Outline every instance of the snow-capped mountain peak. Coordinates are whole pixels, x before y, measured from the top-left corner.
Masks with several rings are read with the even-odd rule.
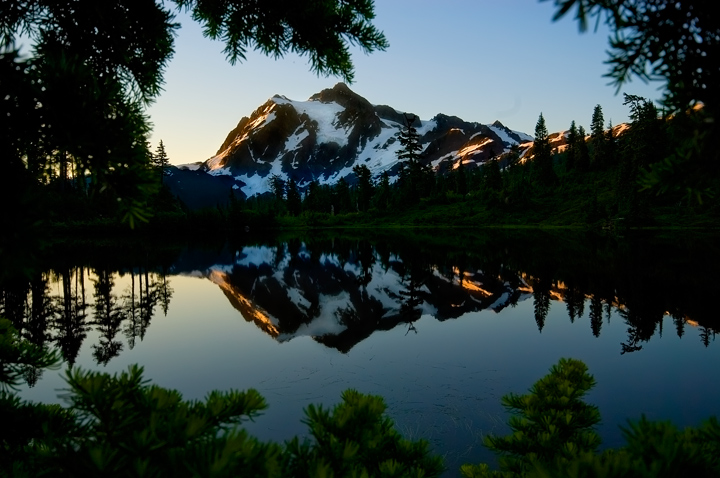
[[[181,168],[173,177],[171,187],[182,196],[183,180],[193,174],[195,179],[202,173],[223,179],[221,188],[231,188],[247,197],[270,191],[270,176],[276,175],[287,181],[293,178],[302,190],[314,180],[322,184],[333,184],[343,177],[354,182],[353,166],[366,165],[376,177],[386,170],[393,180],[399,169],[397,153],[401,146],[396,136],[406,127],[406,113],[385,105],[374,105],[341,82],[332,88],[323,90],[304,101],[293,100],[281,95],[274,95],[248,117],[243,117],[229,133],[215,155],[208,159],[198,168]],[[533,140],[530,136],[510,129],[498,122],[488,125],[465,121],[456,117],[439,114],[428,120],[416,119],[413,125],[418,131],[422,148],[421,162],[432,166],[438,174],[443,174],[462,163],[470,167],[477,166],[521,143]]]

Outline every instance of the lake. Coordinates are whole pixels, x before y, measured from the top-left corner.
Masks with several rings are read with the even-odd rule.
[[[269,409],[246,428],[262,439],[282,440],[306,433],[302,409],[312,402],[332,406],[347,387],[383,396],[398,429],[408,438],[427,438],[436,452],[445,456],[449,477],[465,462],[496,462],[482,444],[483,435],[507,433],[507,415],[499,400],[508,392],[523,393],[563,356],[584,360],[598,383],[586,399],[599,407],[603,420],[599,428],[605,448],[623,444],[620,427],[642,415],[691,427],[712,415],[720,415],[720,346],[715,339],[720,326],[716,305],[720,243],[714,235],[637,233],[623,237],[566,231],[519,230],[417,230],[316,232],[165,240],[62,240],[46,246],[23,274],[5,274],[0,293],[0,311],[31,341],[59,347],[67,364],[115,373],[136,362],[145,367],[145,377],[164,387],[177,389],[188,399],[202,399],[211,389],[256,388],[267,400]],[[61,402],[62,371],[29,371],[21,396],[34,401]]]

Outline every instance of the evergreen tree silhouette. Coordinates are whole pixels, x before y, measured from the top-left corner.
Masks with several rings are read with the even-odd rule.
[[[482,167],[483,177],[483,187],[488,190],[498,192],[502,190],[503,186],[503,180],[499,165],[497,160],[493,158],[487,161]]]
[[[553,168],[552,149],[549,140],[549,135],[543,115],[541,113],[536,124],[535,133],[535,138],[533,144],[533,168],[536,181],[543,186],[550,186],[556,183],[557,178]]]
[[[544,327],[546,319],[550,309],[550,282],[544,277],[538,277],[536,281],[533,284],[533,296],[534,316],[539,332],[541,333]]]
[[[374,203],[378,209],[385,211],[389,206],[391,197],[391,188],[389,178],[387,171],[385,171],[381,174],[380,179],[374,198]]]
[[[358,180],[357,193],[358,193],[357,206],[359,211],[365,212],[369,209],[371,200],[373,193],[372,174],[369,168],[365,165],[357,165],[352,168]]]
[[[71,366],[75,363],[82,343],[86,337],[89,326],[86,322],[88,315],[87,311],[89,307],[85,294],[85,272],[83,267],[78,267],[74,271],[66,270],[62,271],[61,275],[63,295],[60,299],[61,303],[59,306],[60,312],[55,324],[56,336],[55,340],[62,354],[64,360]],[[74,282],[74,292],[72,288],[74,275]]]
[[[420,144],[420,136],[413,124],[419,119],[416,115],[405,113],[406,128],[399,133],[398,140],[402,147],[397,151],[397,156],[401,164],[401,168],[399,172],[398,184],[402,198],[407,204],[415,204],[427,191],[426,177],[428,172],[420,162],[420,154],[422,147]]]
[[[162,185],[164,178],[168,173],[166,169],[169,165],[169,159],[165,150],[164,142],[161,139],[155,152],[152,156],[152,163],[154,167],[158,169],[160,178],[160,182]]]
[[[287,186],[287,196],[286,203],[288,211],[291,215],[296,216],[300,214],[302,206],[302,200],[295,179],[291,178]]]
[[[597,295],[593,295],[593,296],[590,302],[590,308],[589,312],[590,322],[592,333],[595,337],[599,337],[602,326],[603,312],[601,299]]]
[[[601,105],[597,104],[594,109],[591,121],[590,134],[591,132],[590,142],[593,148],[591,158],[591,164],[594,169],[601,169],[606,166],[606,147],[604,125],[604,118]]]
[[[577,143],[579,134],[574,119],[571,123],[567,138],[566,159],[565,166],[567,171],[571,171],[577,167],[577,153],[578,145]]]
[[[333,188],[333,203],[335,206],[335,213],[347,213],[352,211],[350,189],[348,183],[344,178],[340,178]]]
[[[590,168],[590,158],[589,151],[586,139],[586,133],[583,126],[579,126],[578,129],[577,146],[576,150],[577,158],[577,169],[582,172],[587,172]]]
[[[118,302],[118,298],[113,292],[115,285],[113,275],[105,268],[94,270],[97,278],[94,282],[94,323],[100,333],[99,343],[92,346],[94,358],[98,364],[105,365],[122,351],[123,344],[115,339],[122,323],[125,318],[125,310]]]

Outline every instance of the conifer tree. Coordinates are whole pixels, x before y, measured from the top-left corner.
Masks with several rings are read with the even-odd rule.
[[[586,133],[583,126],[579,126],[578,130],[577,145],[576,149],[577,155],[577,169],[582,172],[588,171],[590,166],[590,159],[589,152],[586,140]]]
[[[566,161],[565,165],[568,172],[576,168],[577,164],[577,149],[578,131],[574,120],[573,120],[570,127],[567,138]]]
[[[353,171],[356,175],[358,180],[358,209],[363,212],[365,212],[369,209],[371,197],[373,193],[372,174],[369,168],[365,165],[357,165],[353,167]]]
[[[618,162],[618,148],[617,139],[613,130],[613,125],[611,120],[608,124],[608,128],[605,132],[605,161],[607,165],[611,166],[615,166]]]
[[[336,214],[343,213],[347,213],[351,211],[351,199],[349,186],[347,182],[344,178],[340,178],[333,188],[333,203],[335,207],[334,211]]]
[[[287,194],[286,205],[289,213],[294,216],[298,216],[301,212],[302,200],[295,180],[291,178],[287,186]]]
[[[552,149],[549,140],[549,135],[542,112],[535,127],[535,137],[533,147],[534,154],[533,165],[534,172],[537,182],[544,186],[548,186],[555,183],[556,177],[553,167],[552,160]]]
[[[640,171],[647,167],[658,158],[666,156],[664,141],[663,121],[658,118],[658,112],[653,102],[638,96],[625,94],[625,104],[630,106],[631,127],[625,136],[623,158],[620,167],[618,190],[619,210],[624,217],[632,221],[640,218],[645,215],[647,206],[646,197],[641,198],[638,192],[638,181],[640,177]]]
[[[390,187],[389,176],[386,170],[381,175],[379,184],[377,188],[376,193],[374,197],[374,201],[377,208],[381,210],[385,210],[389,207],[391,194],[391,189]]]
[[[303,203],[303,209],[308,211],[323,212],[321,211],[329,212],[330,206],[323,204],[322,192],[320,184],[317,180],[312,180],[309,185]]]
[[[155,152],[152,156],[152,165],[159,170],[160,179],[161,185],[164,177],[167,173],[166,169],[169,164],[169,159],[166,153],[163,141],[160,140]]]
[[[420,156],[421,146],[419,142],[420,138],[419,134],[413,124],[417,120],[417,116],[410,114],[405,114],[406,124],[406,128],[400,132],[398,139],[401,145],[401,149],[397,152],[397,156],[400,161],[405,161],[411,164],[418,161]]]
[[[455,181],[456,179],[456,190],[459,195],[464,196],[467,194],[468,187],[467,186],[467,176],[465,172],[465,168],[463,163],[463,159],[462,157],[458,160],[459,162],[456,172]]]
[[[594,377],[587,372],[587,366],[579,360],[562,358],[551,368],[550,373],[535,383],[526,395],[510,393],[502,397],[502,404],[513,414],[508,423],[513,433],[506,436],[487,435],[484,443],[499,456],[500,472],[492,472],[487,465],[464,465],[461,470],[462,475],[469,478],[495,476],[522,477],[539,466],[550,472],[547,476],[556,476],[554,472],[564,469],[570,461],[584,454],[595,452],[600,444],[600,437],[594,428],[600,421],[600,414],[597,406],[586,404],[582,399],[595,384]]]
[[[428,169],[423,167],[419,161],[422,148],[420,144],[420,136],[413,124],[418,119],[417,116],[410,114],[405,114],[406,123],[406,127],[399,135],[399,140],[401,147],[396,154],[401,163],[401,167],[398,184],[403,202],[404,201],[411,204],[417,202],[422,197],[429,192],[428,176],[432,174]]]
[[[591,163],[594,168],[599,169],[606,165],[605,160],[605,143],[604,120],[601,105],[597,104],[594,109],[591,121],[591,136],[590,141],[593,148],[591,158]]]
[[[483,165],[482,172],[483,170],[483,187],[489,191],[500,191],[503,186],[502,177],[498,162],[497,160],[493,158]]]
[[[285,199],[285,194],[286,182],[279,175],[273,174],[270,178],[270,188],[277,201],[281,202]]]

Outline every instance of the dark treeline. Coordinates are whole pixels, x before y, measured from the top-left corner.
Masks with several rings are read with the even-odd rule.
[[[672,333],[682,337],[691,326],[698,329],[700,341],[707,347],[720,328],[714,308],[713,272],[718,266],[717,238],[698,236],[680,238],[634,237],[623,240],[586,233],[570,234],[507,232],[465,234],[448,237],[416,230],[401,236],[379,232],[372,235],[344,235],[280,236],[275,239],[240,237],[174,245],[150,246],[105,244],[97,246],[60,244],[47,248],[41,269],[5,277],[0,286],[0,315],[8,318],[23,337],[36,345],[54,345],[71,365],[92,329],[100,336],[92,348],[93,360],[103,365],[144,338],[155,314],[168,312],[173,294],[170,275],[185,271],[207,270],[218,263],[232,266],[226,274],[226,291],[238,293],[278,319],[277,332],[288,336],[321,314],[318,296],[343,294],[350,298],[341,319],[346,328],[342,333],[316,338],[325,345],[345,352],[377,330],[387,330],[404,324],[412,332],[425,304],[432,306],[437,320],[456,319],[467,313],[488,309],[498,312],[523,300],[532,300],[535,324],[541,334],[550,309],[564,307],[569,321],[587,320],[588,332],[598,337],[615,311],[627,325],[627,340],[619,346],[619,353],[639,351],[655,334]],[[374,276],[389,271],[397,277],[397,295],[390,296],[396,307],[391,314],[367,289]],[[269,247],[276,258],[270,266],[239,266],[234,259],[246,246]],[[303,309],[280,289],[288,285],[303,291],[309,306]],[[27,369],[27,383],[37,382],[39,370]],[[670,314],[675,330],[663,331],[663,321]],[[280,272],[287,282],[270,284]],[[271,287],[254,287],[258,279]],[[312,287],[302,287],[312,274]],[[110,259],[106,252],[118,249]],[[656,261],[661,254],[668,260]]]

